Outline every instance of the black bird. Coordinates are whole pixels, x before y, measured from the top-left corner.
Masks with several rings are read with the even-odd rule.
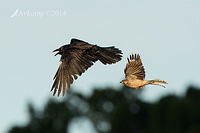
[[[62,46],[59,48],[53,51],[54,52],[59,51],[54,55],[61,55],[60,61],[61,61],[60,65],[54,77],[54,82],[52,87],[51,90],[52,92],[54,89],[53,96],[56,94],[58,88],[58,96],[60,95],[61,91],[62,88],[63,90],[63,96],[65,95],[66,87],[66,83],[68,91],[70,88],[71,83],[72,85],[74,78],[75,80],[78,78],[78,74],[80,77],[82,73],[83,73],[90,67],[98,60],[100,60],[104,65],[108,64],[112,64],[117,62],[121,60],[122,55],[122,51],[114,47],[115,46],[109,47],[102,47],[95,45],[90,44],[84,41],[76,39],[71,39],[71,40],[70,44]]]

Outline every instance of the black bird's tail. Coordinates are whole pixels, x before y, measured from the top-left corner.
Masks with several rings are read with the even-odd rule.
[[[104,65],[108,64],[112,64],[117,62],[121,60],[122,54],[121,56],[122,52],[122,51],[118,49],[113,46],[111,47],[100,47],[99,53],[98,54],[98,58]]]

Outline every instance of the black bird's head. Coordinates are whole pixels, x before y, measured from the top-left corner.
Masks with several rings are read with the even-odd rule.
[[[55,55],[55,56],[59,54],[60,55],[62,55],[64,52],[64,48],[65,50],[64,46],[63,46],[59,48],[54,50],[53,52],[57,52]]]

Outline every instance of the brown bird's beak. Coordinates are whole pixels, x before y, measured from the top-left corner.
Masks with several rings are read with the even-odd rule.
[[[52,52],[55,52],[60,51],[53,56],[55,56],[59,54],[61,54],[60,48],[57,49]]]
[[[124,84],[124,80],[123,80],[119,83]]]

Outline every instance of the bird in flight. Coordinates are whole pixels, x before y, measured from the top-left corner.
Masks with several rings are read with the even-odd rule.
[[[149,84],[161,86],[165,88],[165,86],[158,84],[160,83],[164,84],[168,84],[168,83],[164,81],[159,79],[149,80],[144,80],[145,78],[145,71],[141,61],[140,56],[139,54],[135,54],[130,55],[130,58],[127,58],[128,62],[126,65],[125,69],[124,70],[126,80],[121,80],[123,81],[119,82],[129,87],[138,89],[142,89],[144,86]]]
[[[67,88],[69,91],[71,85],[75,78],[75,80],[80,76],[90,67],[97,61],[100,60],[104,65],[109,64],[113,64],[121,60],[122,55],[122,51],[117,48],[113,46],[109,47],[101,47],[96,45],[90,44],[87,42],[81,40],[75,39],[71,39],[71,40],[70,44],[65,45],[53,51],[54,52],[58,52],[54,55],[61,55],[60,62],[61,62],[59,67],[54,77],[54,82],[52,86],[51,91],[53,91],[53,97],[56,93],[58,89],[58,97],[60,94],[62,89],[63,95],[64,97],[66,89],[66,85],[67,83]]]

